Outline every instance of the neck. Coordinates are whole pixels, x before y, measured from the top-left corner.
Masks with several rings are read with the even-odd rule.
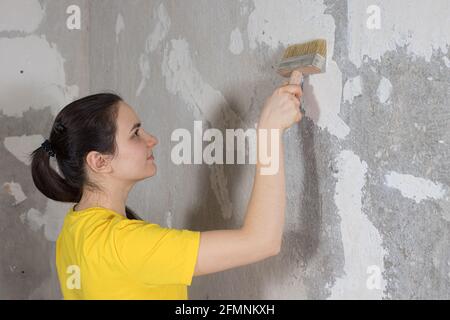
[[[125,210],[128,194],[132,187],[132,185],[124,186],[117,186],[106,188],[108,189],[103,188],[103,192],[84,189],[82,197],[77,205],[76,210],[80,210],[92,207],[101,207],[109,209],[114,211],[126,217],[126,210]]]

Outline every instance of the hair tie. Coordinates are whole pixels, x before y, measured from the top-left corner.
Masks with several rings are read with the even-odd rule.
[[[49,140],[48,139],[44,139],[46,140],[41,144],[41,148],[42,146],[44,150],[48,153],[50,157],[55,157],[55,153],[52,148],[52,146]]]
[[[60,133],[64,132],[66,128],[62,123],[58,121],[58,122],[55,123],[54,130],[59,133]]]

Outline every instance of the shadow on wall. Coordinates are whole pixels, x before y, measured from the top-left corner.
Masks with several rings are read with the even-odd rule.
[[[301,137],[299,147],[305,160],[303,164],[299,161],[294,165],[304,165],[304,181],[297,181],[304,184],[302,195],[299,191],[298,208],[299,212],[287,214],[298,216],[300,229],[284,235],[282,252],[274,258],[223,272],[199,277],[201,291],[195,291],[191,299],[219,298],[217,294],[211,297],[202,290],[214,287],[214,283],[222,282],[220,298],[238,298],[260,299],[267,298],[265,289],[275,282],[282,282],[299,272],[299,265],[306,266],[317,251],[319,244],[320,231],[322,222],[321,199],[319,192],[316,159],[314,147],[314,138],[315,122],[318,118],[320,113],[319,107],[308,78],[305,78],[304,90],[309,95],[308,106],[305,102],[306,115],[298,125]],[[211,187],[209,176],[212,169],[210,165],[202,165],[209,174],[202,175],[201,181],[196,181],[200,186],[200,190],[208,190],[208,194],[203,197],[204,201],[197,207],[189,208],[187,214],[187,229],[204,231],[235,228],[242,225],[245,212],[237,212],[234,206],[231,219],[224,219],[220,213],[221,208]],[[221,130],[225,138],[225,129],[253,127],[253,119],[242,119],[238,116],[232,115],[237,109],[230,104],[225,106],[219,106],[215,107],[214,119],[209,119],[212,126]],[[244,171],[250,168],[240,165],[225,165],[215,164],[223,170],[227,183],[227,191],[237,190],[248,193],[248,201],[252,190],[242,190],[242,186],[239,182],[243,177]],[[260,83],[248,82],[247,87],[259,86],[267,89],[271,84],[265,81]],[[239,88],[229,88],[228,94],[224,94],[228,101],[233,101],[233,91]],[[240,279],[229,284],[225,279],[227,278]],[[252,186],[254,181],[254,165],[252,175]],[[252,125],[247,125],[246,121],[252,121]],[[264,277],[265,274],[271,274],[270,278]],[[290,168],[286,167],[286,175]],[[308,116],[315,117],[312,121]],[[245,86],[241,82],[240,87]]]
[[[320,114],[320,110],[318,102],[316,97],[314,93],[314,88],[310,83],[310,77],[308,76],[306,77],[305,77],[303,89],[305,99],[304,100],[307,104],[305,107],[306,112],[306,116],[310,119],[315,123],[319,122]]]
[[[300,200],[300,206],[301,210],[299,216],[301,228],[296,239],[299,239],[298,246],[300,248],[303,259],[307,262],[317,251],[319,244],[319,235],[322,218],[321,197],[319,191],[316,153],[314,148],[315,144],[314,135],[315,124],[318,120],[320,115],[320,110],[318,102],[314,94],[314,90],[309,81],[309,76],[304,81],[304,91],[308,96],[308,105],[305,104],[306,115],[302,120],[300,126],[301,138],[301,146],[298,146],[303,149],[304,159],[304,193]]]

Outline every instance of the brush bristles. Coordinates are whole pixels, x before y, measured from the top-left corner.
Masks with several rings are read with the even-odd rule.
[[[287,48],[284,53],[283,59],[284,59],[311,54],[318,54],[326,58],[326,39],[318,39],[316,40],[305,43],[292,45]]]

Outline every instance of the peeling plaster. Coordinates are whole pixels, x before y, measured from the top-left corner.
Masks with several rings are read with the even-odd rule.
[[[3,142],[5,149],[9,151],[13,155],[20,161],[29,166],[31,164],[31,160],[29,156],[30,153],[41,145],[45,138],[41,135],[32,135],[28,136],[23,134],[22,136],[16,137],[11,136],[9,137],[5,137]]]
[[[352,105],[354,98],[360,96],[362,93],[361,79],[360,75],[355,77],[347,80],[344,86],[343,93],[343,100],[344,102],[348,102]]]
[[[142,78],[138,88],[136,91],[136,96],[140,96],[140,95],[145,87],[147,82],[150,78],[150,59],[151,53],[155,51],[156,49],[165,38],[170,29],[171,21],[166,9],[162,2],[158,8],[153,11],[153,18],[156,22],[152,32],[148,36],[146,40],[145,47],[145,52],[140,55],[139,62],[139,67],[141,72]]]
[[[7,193],[14,197],[15,201],[12,205],[15,206],[20,203],[27,199],[26,195],[24,193],[20,184],[13,181],[9,182],[7,182],[3,184],[3,188],[6,192]]]
[[[124,20],[122,15],[119,13],[117,17],[116,24],[115,33],[116,31],[116,43],[120,42],[119,41],[119,36],[122,30],[123,31],[125,27],[125,25]]]
[[[65,216],[65,214],[70,208],[72,204],[58,202],[48,199],[45,209],[43,213],[38,210],[34,208],[29,209],[26,214],[26,220],[28,224],[33,231],[37,231],[43,226],[44,234],[47,240],[55,242],[59,234],[63,224]]]
[[[236,28],[231,32],[230,37],[230,42],[229,49],[233,54],[238,55],[243,51],[243,42],[241,33],[239,29],[240,28]]]
[[[18,31],[26,33],[30,33],[36,30],[42,21],[45,14],[45,11],[38,0],[2,0],[0,3],[0,31]]]
[[[0,103],[4,115],[20,117],[28,108],[41,109],[50,105],[55,116],[59,110],[61,105],[66,105],[78,96],[79,90],[77,85],[67,86],[64,65],[65,60],[61,55],[55,44],[51,44],[46,40],[45,36],[39,36],[31,35],[26,37],[8,38],[0,38],[0,70],[2,70],[0,78]],[[22,93],[27,90],[27,94]]]
[[[382,77],[381,79],[378,87],[376,93],[380,102],[380,103],[385,104],[389,103],[389,99],[392,91],[392,85],[388,78]]]
[[[384,257],[386,253],[382,245],[382,239],[380,234],[362,210],[363,189],[367,178],[367,163],[363,161],[351,150],[342,150],[336,159],[338,172],[334,175],[337,179],[334,198],[341,221],[341,233],[345,260],[344,275],[337,278],[331,289],[330,299],[383,299],[383,292],[386,282],[382,275],[384,268]],[[374,265],[379,271],[379,288],[370,288],[367,284],[369,276],[369,272]]]
[[[146,43],[146,49],[147,53],[153,52],[158,46],[168,33],[170,28],[171,22],[169,15],[163,3],[161,3],[158,8],[154,11],[153,15],[153,19],[157,21],[155,26],[152,32],[148,37]]]
[[[249,15],[247,29],[250,49],[254,50],[263,44],[267,45],[270,49],[277,49],[280,45],[286,47],[291,44],[300,43],[318,38],[323,38],[327,40],[327,50],[328,57],[332,57],[334,52],[334,40],[335,24],[332,16],[324,13],[326,7],[322,0],[284,0],[279,2],[265,1],[253,1],[255,8]]]
[[[443,55],[443,59],[445,64],[447,68],[450,68],[450,59],[448,57],[444,56]]]
[[[361,66],[364,56],[380,61],[384,53],[405,46],[409,54],[422,57],[429,62],[434,50],[440,50],[446,55],[450,41],[450,21],[449,17],[450,7],[448,0],[436,0],[431,3],[420,0],[401,0],[391,1],[369,0],[348,0],[349,42],[349,58],[357,67]],[[380,9],[381,22],[380,29],[370,29],[365,26],[369,15],[366,11],[370,5],[377,5]]]
[[[403,174],[392,171],[385,175],[385,185],[391,188],[399,190],[402,195],[407,198],[412,199],[417,203],[427,199],[442,199],[446,195],[448,187],[446,187],[440,183],[436,183],[426,179],[418,177],[408,174]]]
[[[322,129],[326,130],[331,134],[340,139],[346,138],[350,131],[349,127],[339,116],[342,94],[342,74],[339,68],[335,62],[331,61],[328,66],[326,73],[312,75],[304,82],[304,96],[306,116],[310,118]]]
[[[166,81],[166,87],[171,94],[179,95],[194,115],[195,119],[205,119],[210,121],[214,121],[217,110],[221,105],[226,105],[227,103],[221,92],[215,89],[201,78],[202,77],[193,64],[188,43],[185,39],[174,39],[170,41],[170,48],[166,47],[162,67],[162,72]]]

